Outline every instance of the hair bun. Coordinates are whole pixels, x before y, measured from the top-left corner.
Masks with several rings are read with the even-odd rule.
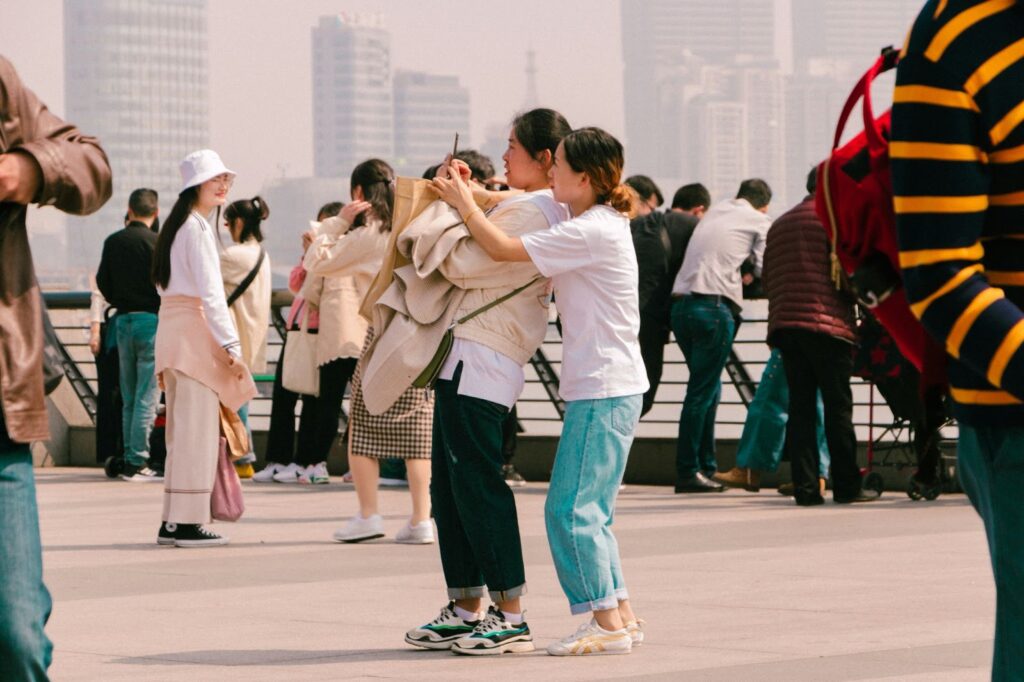
[[[634,201],[635,193],[627,185],[619,184],[610,191],[607,198],[607,203],[617,211],[627,214],[631,214],[635,208]]]

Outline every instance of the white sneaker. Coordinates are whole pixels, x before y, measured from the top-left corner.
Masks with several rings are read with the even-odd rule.
[[[300,474],[304,471],[304,467],[302,467],[293,462],[282,468],[272,476],[273,481],[281,483],[298,483]]]
[[[326,462],[321,462],[317,464],[311,465],[301,470],[298,476],[298,482],[302,484],[329,484],[329,475],[327,469]]]
[[[408,482],[404,479],[389,478],[387,477],[381,477],[378,481],[379,487],[408,487]]]
[[[632,640],[632,645],[634,648],[640,646],[644,642],[645,636],[644,629],[645,631],[646,622],[642,619],[638,618],[625,624],[625,628]]]
[[[408,544],[431,544],[435,542],[433,525],[431,521],[428,519],[414,526],[408,523],[395,535],[395,543]]]
[[[275,475],[286,467],[277,463],[271,462],[263,469],[252,476],[252,481],[263,483],[272,482]]]
[[[632,644],[632,639],[629,633],[625,628],[614,631],[604,630],[592,619],[582,625],[574,634],[553,643],[547,647],[547,654],[557,656],[596,655],[627,654],[631,652]]]
[[[341,528],[334,532],[333,537],[335,541],[346,543],[356,543],[368,540],[384,537],[382,516],[376,513],[365,519],[358,514],[353,517]]]

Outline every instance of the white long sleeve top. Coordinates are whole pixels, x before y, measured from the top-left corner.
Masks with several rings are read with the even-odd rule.
[[[171,275],[166,289],[157,288],[161,296],[187,296],[201,299],[206,321],[213,336],[217,343],[235,357],[241,357],[239,336],[227,308],[219,256],[213,229],[204,217],[193,211],[180,228],[171,247]]]

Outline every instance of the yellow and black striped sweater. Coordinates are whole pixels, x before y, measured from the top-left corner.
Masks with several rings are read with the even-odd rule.
[[[912,27],[897,74],[892,121],[891,156],[901,262],[907,293],[913,310],[933,335],[942,340],[951,358],[950,381],[958,420],[971,425],[1024,426],[1024,5],[1014,0],[931,0]]]

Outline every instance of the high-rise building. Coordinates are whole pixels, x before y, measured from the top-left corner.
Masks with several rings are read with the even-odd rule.
[[[128,195],[136,187],[157,189],[163,205],[169,208],[180,188],[179,162],[189,152],[209,145],[208,72],[208,34],[206,0],[180,0],[170,3],[159,0],[64,0],[65,102],[67,119],[99,138],[109,158],[113,173],[113,198],[97,213],[90,217],[68,219],[69,266],[96,270],[105,236],[122,226]]]
[[[742,55],[760,62],[772,62],[775,58],[775,10],[773,0],[648,0],[643,3],[625,1],[621,1],[626,137],[632,172],[644,172],[664,177],[679,177],[684,164],[674,147],[664,145],[668,131],[678,125],[672,111],[658,107],[661,101],[678,102],[678,92],[662,93],[666,87],[677,91],[681,85],[677,72],[691,54],[713,65],[730,63]]]
[[[312,31],[314,172],[317,177],[347,177],[358,163],[373,157],[389,160],[393,158],[393,96],[390,57],[390,35],[375,17],[338,15],[322,17]]]
[[[791,12],[793,43],[793,72],[803,72],[811,60],[825,58],[843,63],[843,70],[864,71],[884,45],[901,45],[913,20],[923,4],[920,0],[858,0],[854,3],[847,0],[791,0]]]
[[[460,147],[469,147],[469,91],[460,85],[457,77],[433,75],[419,72],[398,70],[394,75],[394,168],[401,174],[418,176],[429,167],[442,161],[446,153],[451,151],[455,132],[460,134]]]

